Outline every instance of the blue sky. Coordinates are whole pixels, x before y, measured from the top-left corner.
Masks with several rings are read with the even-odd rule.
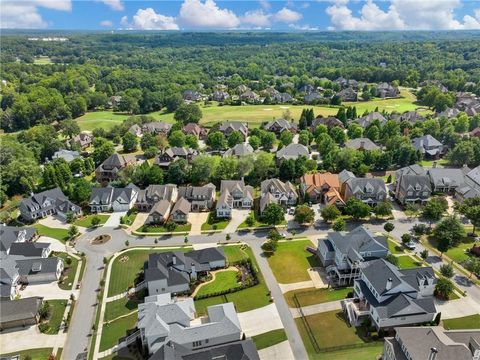
[[[403,30],[425,29],[434,30],[459,29],[480,29],[480,1],[444,0],[381,0],[283,1],[271,1],[267,0],[253,1],[232,0],[228,1],[202,0],[154,1],[126,0],[1,0],[1,28],[89,29],[183,30],[197,30],[263,29],[282,30]]]

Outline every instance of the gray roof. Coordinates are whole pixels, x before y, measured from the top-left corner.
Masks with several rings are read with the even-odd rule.
[[[384,180],[381,178],[351,178],[346,181],[346,185],[350,188],[352,193],[356,195],[357,194],[364,194],[371,193],[375,194],[384,193],[386,194],[387,192]]]
[[[425,117],[424,117],[417,112],[415,111],[409,111],[400,115],[396,114],[392,115],[392,119],[399,121],[406,121],[414,123],[425,120]]]
[[[426,153],[432,156],[434,156],[440,153],[443,149],[443,144],[430,135],[424,135],[426,136],[419,137],[412,140],[412,143],[414,147],[422,153]]]
[[[436,114],[436,117],[440,117],[451,118],[456,117],[460,112],[461,111],[455,108],[446,108],[445,110],[441,112]]]
[[[291,159],[295,159],[301,156],[305,156],[308,157],[309,155],[309,149],[304,145],[291,143],[277,151],[276,156],[277,159],[285,159],[283,160]]]
[[[36,317],[41,307],[43,299],[42,297],[31,297],[15,300],[4,300],[0,301],[0,325],[8,322],[26,320]]]
[[[109,186],[102,188],[93,188],[92,193],[90,199],[90,204],[98,204],[107,205],[119,199],[123,202],[130,203],[135,195],[138,191],[138,189],[135,185],[131,185],[124,188],[114,188]]]
[[[477,166],[466,174],[467,177],[471,180],[477,185],[480,185],[480,166]]]
[[[413,164],[399,169],[395,172],[395,180],[399,179],[403,175],[425,175],[428,173],[427,172],[422,166],[417,164]]]
[[[45,201],[49,201],[54,204],[57,209],[68,211],[69,208],[74,208],[79,211],[80,207],[70,202],[60,189],[58,187],[53,189],[34,194],[31,196],[22,200],[19,207],[31,212],[37,211],[37,207],[42,208]]]
[[[10,248],[12,244],[18,241],[29,241],[35,236],[37,232],[35,228],[26,228],[0,225],[0,252],[7,252]]]
[[[210,360],[214,359],[239,360],[258,360],[260,359],[254,343],[251,339],[236,342],[205,349],[198,350],[184,355],[178,355],[174,360]]]
[[[107,170],[120,169],[126,166],[127,166],[128,163],[125,157],[116,153],[114,153],[102,163],[99,167],[103,170]]]
[[[465,183],[465,174],[471,169],[465,168],[458,169],[446,168],[433,168],[428,170],[428,174],[430,177],[432,183],[436,186],[445,186],[456,187],[460,186]]]
[[[354,120],[355,121],[361,126],[364,128],[368,127],[368,126],[376,120],[377,120],[382,124],[386,122],[387,121],[385,117],[379,112],[372,112],[370,113]]]
[[[407,175],[402,175],[399,181],[399,185],[400,189],[402,189],[406,191],[410,190],[423,191],[431,191],[431,187],[430,178],[426,175],[415,175],[405,174]]]
[[[48,248],[50,245],[49,243],[33,242],[17,242],[12,244],[10,248],[9,255],[14,255],[28,257],[41,257],[43,253],[44,249]]]
[[[355,138],[357,139],[352,139],[348,140],[345,144],[345,147],[357,150],[365,150],[369,151],[374,150],[379,150],[380,148],[368,138]]]
[[[246,186],[244,181],[242,180],[221,180],[221,184],[220,189],[221,195],[224,195],[225,191],[231,194],[233,192],[238,192],[236,191],[242,192],[244,197],[248,197],[252,199],[253,201],[253,188],[250,186]]]
[[[171,205],[170,201],[163,199],[154,204],[150,211],[150,214],[157,213],[164,217],[165,216],[167,215],[171,207]]]
[[[293,123],[287,120],[283,119],[278,119],[271,121],[266,124],[265,123],[264,129],[268,131],[270,131],[270,130],[274,125],[279,127],[283,130],[296,130],[296,125]]]
[[[261,187],[260,185],[261,193],[271,192],[272,188],[280,192],[287,194],[291,192],[297,194],[297,191],[295,187],[292,183],[288,181],[284,183],[280,180],[276,178],[271,178],[273,179],[267,179],[261,182]]]
[[[224,152],[223,156],[243,156],[247,155],[255,153],[254,152],[254,150],[250,144],[246,143],[240,143],[229,149]]]
[[[12,285],[16,285],[12,282],[19,276],[15,261],[12,257],[7,256],[3,253],[0,258],[0,297],[10,297]]]
[[[47,274],[56,273],[59,262],[62,262],[62,260],[56,257],[50,257],[48,258],[21,259],[16,261],[18,272],[20,276],[26,276],[36,274]]]
[[[167,149],[166,148],[165,153],[168,155],[173,158],[176,157],[184,157],[196,155],[198,154],[197,150],[191,148],[181,147],[171,147]]]
[[[270,192],[266,192],[268,193],[263,194],[260,199],[260,211],[263,212],[267,206],[268,205],[272,203],[278,203],[278,201]]]
[[[141,190],[138,192],[137,201],[141,203],[152,201],[154,197],[159,197],[157,198],[170,201],[174,201],[174,195],[177,185],[173,184],[167,184],[163,185],[149,185],[145,190]]]
[[[235,131],[239,131],[243,133],[243,134],[248,133],[248,127],[247,123],[241,122],[231,121],[227,121],[223,123],[222,123],[219,129],[219,131],[223,132],[230,128]]]
[[[79,158],[81,157],[78,151],[74,151],[62,149],[63,150],[56,151],[52,157],[52,159],[62,158],[68,162],[70,162],[77,158]]]
[[[150,122],[142,125],[142,130],[145,132],[155,133],[160,132],[164,132],[168,133],[170,130],[172,126],[172,124],[161,122]]]
[[[350,171],[343,169],[339,174],[339,179],[341,184],[345,183],[345,182],[351,178],[355,178],[355,175]]]
[[[186,214],[187,216],[191,209],[191,205],[189,201],[182,197],[175,203],[175,204],[172,210],[172,213],[180,212],[180,213]]]
[[[315,118],[312,123],[312,128],[314,128],[320,125],[324,125],[330,128],[337,126],[344,128],[344,125],[342,121],[332,116],[324,117],[320,116],[320,117]]]
[[[187,199],[187,200],[191,200],[204,197],[202,198],[208,199],[212,198],[215,193],[216,187],[210,183],[203,186],[182,186],[178,188],[178,197],[183,197]]]

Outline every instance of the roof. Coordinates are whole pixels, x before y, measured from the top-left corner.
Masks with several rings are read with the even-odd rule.
[[[246,143],[240,143],[229,149],[224,153],[224,156],[243,156],[251,154],[253,154],[254,150],[250,144]]]
[[[278,119],[271,121],[266,124],[265,124],[264,128],[265,130],[269,130],[274,126],[280,127],[283,130],[287,130],[296,129],[296,125],[293,123],[287,120],[283,119]]]
[[[172,213],[180,212],[180,213],[186,214],[187,216],[191,209],[191,205],[189,201],[182,197],[175,203],[175,204],[172,210]]]
[[[18,272],[20,276],[25,276],[39,274],[47,274],[56,273],[58,265],[62,260],[56,257],[47,257],[49,258],[44,258],[22,259],[16,260]]]
[[[344,169],[338,174],[341,185],[351,178],[355,178],[355,175],[350,171]]]
[[[4,225],[0,225],[0,252],[7,252],[10,248],[13,243],[17,242],[29,241],[35,236],[37,232],[35,228],[27,228],[8,226]]]
[[[277,151],[276,155],[277,159],[295,159],[301,156],[305,156],[308,157],[309,155],[309,149],[304,145],[291,143]]]
[[[465,183],[465,174],[469,172],[470,169],[466,168],[455,169],[449,168],[432,168],[428,170],[428,174],[430,177],[432,183],[436,186],[442,186],[457,187]]]
[[[233,130],[242,132],[243,133],[248,132],[248,127],[247,123],[241,122],[231,121],[227,121],[223,123],[222,123],[219,129],[222,133],[223,132],[230,128]]]
[[[0,325],[8,322],[26,320],[36,317],[41,307],[43,299],[42,297],[29,297],[16,300],[4,300],[0,301]]]
[[[364,128],[368,127],[371,124],[376,120],[377,120],[382,124],[386,122],[387,121],[385,117],[379,112],[372,112],[355,120],[358,124]]]
[[[52,159],[62,158],[68,162],[70,162],[77,158],[79,158],[81,157],[79,152],[78,151],[74,151],[62,149],[63,150],[56,151],[52,157]]]
[[[333,117],[334,116],[324,117],[320,116],[320,117],[315,118],[312,123],[312,127],[314,128],[318,126],[319,125],[324,125],[330,128],[337,126],[343,128],[344,128],[344,125],[342,121],[337,118]]]
[[[422,166],[417,164],[413,164],[399,169],[395,172],[395,179],[398,180],[403,175],[411,174],[412,175],[425,175],[428,173],[427,172]]]
[[[59,187],[52,189],[37,193],[31,196],[22,200],[20,207],[31,212],[38,211],[38,208],[43,208],[45,203],[49,202],[61,210],[68,210],[68,208],[73,207],[80,209],[78,206],[70,202],[60,189]]]
[[[145,132],[169,132],[172,126],[172,124],[161,122],[150,122],[142,125],[142,130]]]
[[[128,163],[125,157],[116,153],[114,153],[102,163],[102,164],[98,167],[103,170],[107,170],[120,169],[125,167],[129,164]]]
[[[399,184],[400,189],[407,191],[410,189],[418,191],[431,191],[431,187],[430,178],[426,175],[417,175],[405,174],[400,177]]]
[[[183,197],[189,200],[197,199],[203,197],[205,200],[210,199],[215,195],[216,186],[210,183],[203,186],[182,186],[178,188],[178,197]]]
[[[475,184],[480,185],[480,166],[477,166],[466,174],[467,177],[472,180]]]
[[[278,201],[270,192],[266,192],[268,193],[263,194],[260,199],[260,211],[263,212],[268,205],[272,203],[278,203]]]
[[[441,143],[436,139],[430,135],[424,135],[426,136],[419,137],[412,140],[412,143],[414,147],[422,153],[427,153],[433,156],[441,152],[443,147],[443,144]]]
[[[292,183],[288,181],[284,183],[280,180],[276,178],[271,178],[273,179],[267,179],[261,182],[260,188],[262,194],[269,192],[275,191],[275,190],[286,194],[291,193],[295,193],[293,194],[297,195],[297,192],[295,187]]]
[[[48,249],[50,245],[49,243],[33,242],[14,242],[10,248],[9,255],[14,255],[28,257],[42,257],[44,249]]]
[[[150,201],[154,201],[154,197],[161,199],[171,201],[175,201],[174,197],[177,185],[173,184],[166,184],[164,185],[150,185],[144,190],[139,190],[137,198],[137,202],[142,203],[148,202]]]
[[[345,147],[357,150],[365,150],[369,151],[374,150],[379,150],[380,148],[368,138],[355,138],[357,139],[352,139],[348,140],[345,144]]]
[[[300,182],[304,187],[304,191],[307,193],[311,193],[315,191],[319,191],[325,186],[331,188],[340,189],[340,182],[339,175],[330,173],[329,171],[325,173],[320,173],[306,174],[300,178]]]
[[[253,200],[253,188],[250,186],[246,186],[243,180],[221,180],[221,184],[220,189],[221,195],[220,200],[223,196],[225,191],[228,191],[229,195],[230,195],[235,192],[242,192],[244,197],[247,197]]]
[[[170,211],[171,205],[170,201],[163,199],[154,204],[150,211],[150,214],[157,213],[163,217],[167,215],[168,215],[169,211]]]
[[[258,360],[260,359],[254,342],[250,339],[213,347],[206,349],[197,350],[184,355],[180,355],[174,359],[177,360],[209,360],[216,359],[220,360],[224,359],[229,360]]]
[[[356,194],[363,193],[363,194],[372,193],[376,194],[381,193],[387,193],[387,192],[384,180],[381,178],[358,178],[354,177],[356,178],[351,178],[346,181],[346,185],[351,189],[352,194]]]

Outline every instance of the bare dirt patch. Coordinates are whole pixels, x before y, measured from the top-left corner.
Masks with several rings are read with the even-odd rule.
[[[111,240],[111,236],[106,234],[102,235],[100,235],[94,238],[91,242],[92,245],[99,245],[104,244],[110,240]]]

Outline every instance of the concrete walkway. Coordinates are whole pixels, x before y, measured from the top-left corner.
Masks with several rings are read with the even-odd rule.
[[[122,211],[120,212],[116,212],[112,213],[105,223],[104,226],[107,227],[118,227],[120,224],[120,219],[127,214],[127,211]]]
[[[144,212],[138,212],[133,222],[130,226],[126,231],[130,233],[133,231],[135,231],[141,227],[145,222],[148,216],[148,213]]]
[[[299,282],[288,284],[278,284],[282,292],[282,293],[286,293],[290,291],[303,289],[316,287],[315,286],[313,281],[311,280],[306,280],[308,281]]]
[[[307,269],[307,271],[310,277],[315,288],[326,288],[329,286],[325,283],[326,281],[326,275],[324,269],[319,267],[314,267],[316,268],[311,268]]]
[[[75,252],[77,251],[58,240],[50,237],[44,236],[40,236],[37,241],[37,242],[48,243],[50,244],[50,247],[52,251],[59,252],[63,252],[70,253]]]
[[[69,228],[71,224],[65,222],[56,217],[50,216],[45,217],[47,218],[43,218],[38,221],[38,223],[47,227],[54,228],[67,229]]]
[[[325,312],[336,310],[340,310],[341,308],[341,300],[337,300],[339,301],[334,301],[325,303],[312,305],[303,307],[301,309],[303,313],[304,316],[307,316]],[[296,318],[301,317],[301,314],[298,308],[290,308],[290,312],[292,313],[292,316]]]
[[[250,337],[268,332],[274,330],[283,328],[283,325],[276,307],[273,303],[264,307],[245,312],[238,313],[238,317],[243,331],[246,335],[246,336]]]
[[[292,352],[290,345],[288,341],[283,341],[283,342],[267,348],[258,351],[260,360],[273,360],[271,359],[280,360],[296,360]]]

